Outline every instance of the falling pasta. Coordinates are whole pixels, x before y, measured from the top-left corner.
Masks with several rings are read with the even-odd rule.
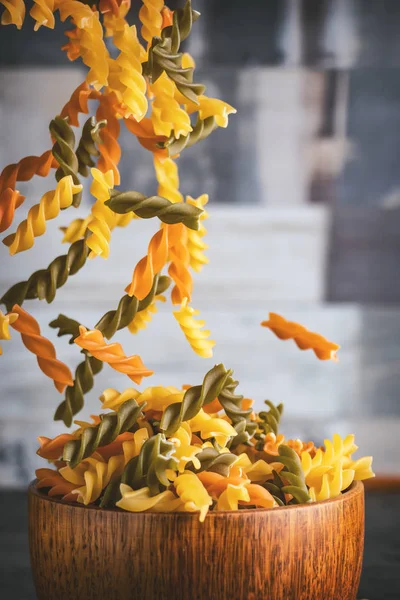
[[[101,0],[97,2],[70,0],[33,0],[28,17],[24,0],[2,0],[1,24],[23,27],[59,29],[59,21],[67,23],[66,40],[60,44],[70,62],[80,60],[88,68],[85,76],[50,123],[48,149],[5,166],[0,174],[0,233],[10,229],[26,198],[18,191],[18,183],[49,177],[39,201],[26,211],[15,230],[2,240],[11,255],[31,249],[37,238],[46,234],[48,220],[60,218],[64,244],[68,245],[64,254],[46,259],[44,265],[0,295],[0,341],[9,341],[13,331],[20,333],[23,344],[36,357],[39,368],[63,395],[53,418],[75,428],[53,437],[39,436],[37,454],[48,463],[36,471],[36,487],[43,494],[71,504],[146,513],[184,512],[203,523],[209,512],[263,509],[322,501],[344,494],[355,482],[373,477],[372,456],[357,458],[354,437],[335,434],[320,447],[311,440],[291,439],[281,430],[283,405],[266,400],[266,409],[257,412],[252,400],[239,393],[239,383],[221,362],[211,366],[196,385],[158,384],[140,387],[153,373],[133,350],[140,341],[135,335],[147,327],[162,302],[166,308],[154,323],[174,317],[183,334],[163,346],[162,335],[153,336],[169,363],[194,373],[178,352],[178,346],[184,343],[192,361],[212,358],[215,344],[191,303],[194,285],[193,278],[208,263],[205,221],[208,217],[208,194],[195,195],[190,179],[180,186],[179,157],[197,143],[207,140],[217,127],[224,128],[236,110],[224,100],[207,96],[205,86],[197,80],[195,61],[182,48],[200,16],[189,0],[173,11],[161,0],[143,0],[137,12],[139,29],[127,21],[131,0]],[[57,356],[53,343],[42,334],[38,321],[20,306],[27,301],[44,300],[50,305],[75,274],[82,272],[91,258],[107,259],[112,252],[111,233],[118,228],[131,227],[122,256],[131,258],[136,250],[137,228],[150,218],[155,228],[141,259],[119,265],[120,272],[135,265],[128,287],[117,291],[115,304],[86,327],[73,317],[61,313],[48,324],[77,357],[74,374]],[[338,345],[272,312],[263,324],[282,340],[293,339],[300,349],[311,349],[320,360],[335,359]],[[149,163],[154,171],[154,186],[148,192],[123,187],[133,160],[120,167],[126,127],[130,143],[138,142],[150,156]],[[109,380],[100,396],[101,412],[86,420],[75,420],[90,392],[99,396],[98,375]],[[75,303],[77,312],[84,303],[87,322],[95,309],[90,300],[94,295],[103,302],[101,286]],[[113,340],[116,332],[129,329],[126,346]],[[82,201],[91,207],[86,214],[73,214]],[[239,338],[235,342],[237,362],[242,361]],[[4,352],[20,340],[4,344]],[[171,287],[170,303],[164,293]]]

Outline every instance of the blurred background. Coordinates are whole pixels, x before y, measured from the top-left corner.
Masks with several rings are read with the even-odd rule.
[[[205,192],[210,195],[207,244],[210,263],[195,279],[193,306],[199,309],[217,343],[213,359],[202,360],[191,351],[168,307],[163,305],[147,330],[134,337],[124,331],[115,336],[129,355],[138,353],[155,372],[151,385],[199,384],[205,372],[219,361],[235,371],[242,393],[255,399],[259,409],[265,398],[286,404],[282,431],[289,436],[321,441],[334,433],[354,433],[363,454],[374,454],[377,473],[400,473],[399,433],[400,429],[400,75],[400,2],[394,0],[253,0],[245,5],[237,0],[196,0],[193,5],[203,14],[185,47],[197,61],[197,80],[206,83],[208,95],[224,99],[238,109],[227,130],[219,129],[207,140],[185,151],[179,162],[182,193],[196,197]],[[60,26],[56,32],[43,28],[35,35],[29,16],[21,32],[12,27],[0,28],[0,165],[6,165],[30,154],[40,154],[50,147],[48,124],[84,77],[83,66],[69,63],[60,48]],[[0,366],[1,398],[0,425],[0,486],[25,486],[42,461],[35,456],[38,435],[54,436],[66,428],[51,419],[61,398],[14,333],[11,342],[4,342]],[[67,282],[51,305],[27,301],[24,306],[40,321],[42,332],[54,342],[57,338],[47,324],[61,312],[91,327],[105,311],[115,309],[138,259],[145,254],[149,238],[159,225],[154,222],[133,222],[128,229],[115,231],[107,264],[99,257]],[[67,251],[59,227],[90,211],[90,197],[87,192],[80,209],[60,215],[30,251],[10,258],[3,244],[0,248],[0,293]],[[338,364],[319,362],[312,352],[300,352],[292,342],[281,342],[259,324],[273,310],[341,344]],[[156,193],[151,156],[122,128],[121,188]],[[111,369],[103,369],[77,418],[84,419],[100,411],[99,395],[105,387],[126,388],[131,382]],[[38,177],[18,187],[27,197],[16,224],[53,184]],[[63,338],[57,341],[58,356],[73,369],[81,357]],[[171,9],[183,2],[170,2]]]

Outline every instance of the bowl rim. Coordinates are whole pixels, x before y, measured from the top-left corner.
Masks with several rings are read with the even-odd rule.
[[[353,481],[352,484],[337,497],[322,501],[303,504],[265,508],[247,509],[220,511],[209,511],[206,518],[217,518],[226,515],[241,515],[258,514],[262,513],[301,510],[313,510],[322,505],[347,502],[354,498],[364,494],[364,487],[362,481]],[[174,516],[178,515],[188,517],[190,516],[197,517],[197,512],[172,511],[154,512],[133,512],[114,507],[112,508],[103,508],[98,506],[86,505],[64,501],[61,499],[49,496],[37,488],[38,479],[34,479],[28,486],[28,494],[34,495],[42,500],[63,506],[67,506],[79,510],[90,510],[108,514],[116,513],[120,514],[141,516],[140,517]]]

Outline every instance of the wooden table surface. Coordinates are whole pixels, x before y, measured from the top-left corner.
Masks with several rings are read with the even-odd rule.
[[[400,596],[400,493],[384,493],[370,490],[366,496],[366,541],[363,572],[359,593],[359,599],[378,600],[399,600]],[[2,600],[35,600],[35,595],[30,570],[27,533],[27,498],[23,491],[1,491],[0,496],[0,585],[0,596]]]

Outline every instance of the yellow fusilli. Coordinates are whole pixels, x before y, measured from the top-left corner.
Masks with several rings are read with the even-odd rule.
[[[53,14],[56,8],[56,4],[55,0],[34,0],[34,5],[30,11],[30,15],[36,22],[34,28],[36,32],[42,25],[54,30],[55,22],[55,18]]]
[[[213,354],[212,349],[215,345],[215,342],[208,339],[210,335],[210,331],[201,329],[205,326],[205,321],[201,320],[196,321],[194,317],[200,312],[187,305],[187,297],[183,301],[179,310],[173,312],[173,313],[181,328],[186,338],[194,351],[200,356],[206,358],[210,358]]]
[[[25,14],[25,4],[24,0],[0,0],[0,4],[2,4],[5,8],[1,18],[1,24],[6,25],[14,24],[20,30],[24,22]]]
[[[151,321],[155,313],[157,313],[158,309],[156,305],[157,301],[161,302],[165,302],[166,300],[165,296],[159,295],[154,297],[153,301],[151,303],[147,308],[136,313],[136,315],[128,326],[129,331],[133,334],[137,334],[141,330],[145,329]]]
[[[176,139],[182,136],[186,136],[192,129],[190,118],[187,112],[181,108],[179,104],[174,98],[175,91],[176,87],[174,82],[168,78],[165,72],[150,86],[150,90],[154,96],[152,107],[151,119],[153,124],[154,130],[157,135],[161,135],[169,137],[172,133]]]
[[[188,231],[188,249],[190,256],[190,267],[196,272],[200,272],[205,264],[209,262],[208,258],[204,255],[204,251],[209,247],[204,242],[202,238],[206,235],[207,231],[203,223],[204,220],[208,218],[208,214],[204,208],[208,201],[208,194],[204,194],[195,199],[188,195],[186,199],[187,203],[203,210],[203,212],[200,217],[200,228],[196,231],[192,230]]]
[[[145,487],[138,490],[133,490],[129,485],[121,484],[120,488],[122,499],[116,503],[116,506],[124,510],[132,512],[172,512],[182,510],[183,504],[181,499],[175,496],[173,492],[168,490],[155,495],[151,497],[149,488]]]
[[[146,94],[146,82],[142,74],[142,67],[141,63],[143,48],[138,40],[135,26],[130,26],[126,23],[123,30],[116,33],[113,38],[115,45],[120,51],[119,56],[110,62],[110,88],[117,93],[124,106],[124,116],[128,117],[132,115],[137,121],[141,121],[146,114],[148,105]]]
[[[188,512],[200,512],[199,518],[200,522],[203,522],[212,503],[212,499],[207,492],[206,488],[195,474],[191,472],[185,472],[177,477],[174,481],[174,486],[177,494],[184,504],[183,509]]]
[[[139,18],[142,24],[141,31],[141,35],[150,45],[153,37],[160,36],[163,21],[162,14],[162,10],[164,6],[164,0],[143,0],[143,5],[139,12]]]
[[[9,251],[11,255],[27,250],[34,245],[34,239],[44,234],[46,230],[46,221],[56,218],[61,210],[71,206],[74,195],[82,190],[82,185],[74,185],[72,177],[69,175],[62,178],[58,183],[56,189],[48,192],[43,195],[39,203],[34,206],[29,210],[27,218],[18,227],[16,232],[6,237],[2,242],[9,247]]]

